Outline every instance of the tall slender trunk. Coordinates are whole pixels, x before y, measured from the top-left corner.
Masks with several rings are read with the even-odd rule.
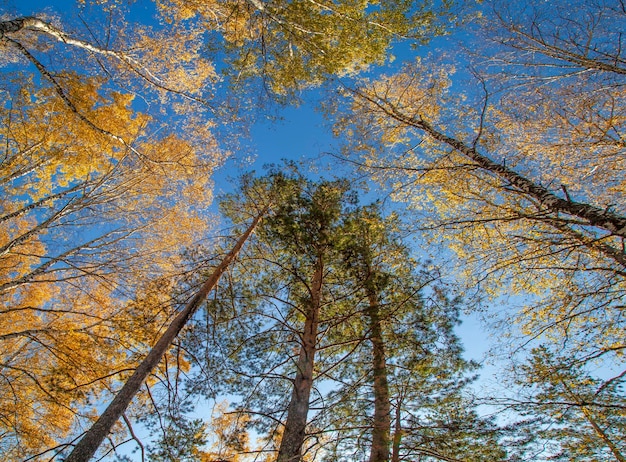
[[[394,432],[393,436],[392,447],[392,455],[391,462],[400,462],[400,446],[402,437],[401,416],[402,399],[399,397],[395,413]]]
[[[368,298],[369,304],[367,313],[369,318],[370,330],[370,340],[372,344],[373,356],[372,360],[373,372],[374,414],[372,434],[372,442],[369,462],[389,462],[390,435],[391,431],[390,408],[390,403],[385,351],[382,333],[378,296],[372,288],[368,288]]]
[[[618,462],[626,462],[626,458],[620,451],[617,445],[613,441],[609,435],[604,431],[596,421],[592,414],[587,407],[583,406],[582,405],[581,409],[585,417],[592,427],[597,436],[604,442]]]
[[[235,258],[268,209],[264,209],[254,220],[232,249],[185,307],[176,317],[142,362],[98,419],[84,435],[64,462],[86,462],[94,455],[98,448],[113,426],[124,412],[147,377],[160,361],[173,341],[207,296],[217,283],[220,277]]]
[[[297,462],[301,460],[309,406],[310,394],[313,382],[313,373],[316,349],[324,268],[322,258],[320,255],[317,260],[311,283],[310,303],[306,310],[306,316],[298,360],[298,369],[293,384],[292,396],[289,404],[287,417],[278,455],[277,462]]]
[[[618,447],[597,422],[592,413],[580,397],[568,384],[563,378],[560,382],[574,402],[578,403],[584,416],[591,426],[596,434],[609,449],[618,462],[626,462],[626,458],[620,451]]]

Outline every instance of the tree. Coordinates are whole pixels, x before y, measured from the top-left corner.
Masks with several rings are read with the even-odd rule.
[[[112,77],[104,80],[108,86],[122,88],[124,93],[138,92],[148,100],[154,95],[166,99],[179,97],[184,100],[207,104],[202,94],[211,88],[216,76],[212,64],[200,54],[199,32],[188,28],[181,29],[176,33],[161,33],[137,26],[137,30],[129,30],[120,7],[112,7],[94,14],[107,15],[110,22],[116,22],[116,28],[98,30],[100,37],[90,30],[91,40],[85,40],[69,32],[46,17],[17,17],[0,22],[0,35],[4,54],[10,62],[31,64],[76,115],[98,132],[107,134],[120,143],[129,143],[120,134],[94,123],[79,111],[80,107],[73,100],[76,83],[65,78],[62,71],[79,70],[86,75]],[[164,59],[164,55],[176,56],[176,60]],[[48,64],[44,64],[39,54],[45,55]]]
[[[296,270],[301,276],[304,288],[301,305],[296,307],[303,318],[303,323],[298,334],[300,343],[293,386],[277,460],[283,462],[300,460],[302,448],[304,443],[311,390],[313,386],[316,351],[318,347],[318,334],[329,255],[332,250],[333,235],[342,210],[342,198],[346,193],[345,184],[327,182],[313,187],[303,184],[295,186],[300,190],[294,199],[278,206],[276,213],[267,223],[263,237],[276,242],[287,252],[286,258],[299,254],[304,257]]]
[[[241,415],[250,415],[252,424],[261,435],[267,435],[267,444],[258,449],[259,457],[267,453],[275,453],[268,460],[278,457],[298,457],[299,452],[306,452],[308,414],[317,373],[317,352],[331,319],[326,313],[340,294],[342,284],[333,274],[334,251],[331,244],[337,221],[350,199],[345,181],[314,181],[306,179],[289,165],[284,171],[273,170],[269,175],[257,178],[248,175],[242,178],[240,189],[221,200],[221,207],[236,227],[258,208],[259,199],[270,200],[273,205],[271,215],[264,220],[239,265],[233,267],[220,290],[208,305],[207,318],[196,322],[187,339],[186,347],[198,361],[198,375],[190,381],[189,388],[213,398],[220,391],[241,396],[235,408]]]
[[[220,34],[222,50],[228,54],[226,71],[237,84],[251,77],[260,77],[267,89],[279,95],[292,94],[302,86],[317,85],[329,77],[351,75],[387,60],[391,43],[400,39],[421,43],[444,31],[444,19],[453,19],[450,2],[437,3],[429,1],[407,2],[402,1],[366,3],[350,1],[290,2],[265,2],[258,0],[236,0],[201,2],[188,2],[176,0],[160,0],[156,3],[164,17],[176,24],[184,24],[194,20],[207,30]]]
[[[411,258],[399,235],[399,220],[393,215],[383,219],[376,205],[357,209],[343,219],[340,247],[346,271],[360,296],[350,318],[343,319],[344,327],[335,341],[348,345],[349,352],[343,361],[338,361],[329,377],[336,381],[319,421],[325,423],[323,431],[333,433],[326,460],[345,460],[362,459],[369,450],[369,461],[396,461],[414,457],[471,460],[502,460],[505,455],[499,444],[500,430],[487,419],[479,418],[472,409],[474,405],[464,396],[474,364],[462,359],[462,350],[453,330],[458,321],[458,301],[449,299],[435,268],[422,267]]]
[[[406,202],[419,216],[416,226],[429,232],[434,242],[444,242],[455,251],[469,286],[484,288],[495,296],[505,293],[526,295],[524,308],[503,321],[510,325],[512,317],[521,327],[521,332],[511,331],[518,352],[538,343],[583,363],[594,361],[614,365],[618,375],[624,349],[622,313],[624,290],[624,237],[623,182],[621,159],[623,120],[623,77],[621,71],[621,39],[613,25],[625,17],[619,6],[595,2],[584,3],[574,16],[565,4],[550,4],[549,11],[537,2],[524,9],[512,4],[485,22],[502,25],[497,34],[491,28],[488,32],[507,48],[482,47],[488,55],[478,57],[484,63],[495,65],[475,68],[476,87],[455,95],[456,82],[451,68],[425,59],[407,65],[403,71],[352,90],[352,112],[337,129],[354,135],[354,147],[364,156],[356,162],[393,189],[395,198]]]
[[[119,20],[116,31],[101,29],[87,41],[67,32],[54,19],[42,18],[16,18],[0,22],[1,52],[8,65],[2,77],[3,104],[0,110],[3,153],[0,162],[0,278],[2,363],[1,446],[2,457],[16,460],[55,446],[78,421],[91,417],[90,407],[134,366],[133,347],[143,346],[155,326],[136,323],[132,316],[154,321],[166,315],[167,295],[155,290],[152,305],[131,304],[157,279],[165,289],[180,272],[178,251],[204,234],[210,222],[204,210],[212,195],[211,174],[225,156],[218,148],[209,126],[198,117],[206,107],[198,90],[215,76],[209,63],[198,55],[193,35],[180,38],[141,37]],[[162,125],[155,107],[170,108],[177,103],[180,110],[195,106],[194,115],[177,118],[191,130],[179,132],[173,117],[169,126]],[[160,53],[184,51],[178,63],[164,61]]]
[[[389,220],[385,224],[373,206],[371,209],[358,209],[349,216],[344,218],[342,233],[343,242],[341,246],[348,272],[356,281],[356,286],[362,286],[367,303],[365,314],[368,321],[366,337],[371,344],[371,362],[374,409],[370,455],[369,462],[381,462],[389,460],[391,436],[391,406],[385,341],[383,337],[383,328],[381,308],[381,297],[389,284],[389,275],[381,268],[384,264],[379,259],[403,258],[407,256],[397,250],[390,241],[388,228],[394,227]]]
[[[349,194],[343,181],[311,181],[298,174],[273,173],[268,177],[252,180],[249,189],[267,184],[276,191],[274,213],[263,225],[241,271],[231,275],[229,294],[222,311],[235,311],[241,319],[225,325],[222,336],[237,339],[228,341],[232,352],[223,356],[237,358],[231,367],[244,379],[235,381],[234,391],[242,392],[241,386],[251,389],[252,397],[244,398],[240,407],[244,412],[280,423],[278,431],[270,426],[263,429],[275,434],[268,441],[278,443],[278,461],[281,457],[296,460],[312,458],[316,448],[322,448],[326,438],[316,431],[316,417],[308,421],[309,410],[323,404],[323,392],[314,385],[319,381],[327,381],[337,361],[351,359],[345,353],[356,340],[340,334],[355,313],[355,291],[337,253],[345,232],[342,224],[349,206],[355,199]],[[230,214],[235,213],[240,202],[230,199],[224,203]],[[216,347],[222,349],[225,340],[217,340]],[[233,336],[233,324],[239,334]]]
[[[271,191],[274,212],[260,227],[240,264],[234,267],[217,296],[210,301],[207,320],[198,320],[186,349],[194,351],[203,374],[189,388],[201,390],[213,398],[218,390],[242,396],[236,407],[268,439],[254,452],[270,461],[289,456],[294,460],[343,459],[357,447],[375,460],[390,460],[392,445],[394,459],[414,455],[446,457],[502,458],[497,427],[470,411],[472,405],[463,395],[473,365],[463,360],[458,340],[452,332],[458,318],[458,304],[448,299],[443,288],[432,286],[434,273],[418,272],[395,230],[399,226],[393,217],[383,221],[376,206],[356,208],[342,181],[310,181],[296,173],[274,172],[262,178],[244,177],[242,191],[227,197],[221,205],[236,224],[255,207],[255,199]],[[321,290],[315,291],[318,271],[321,257],[323,265]],[[318,313],[311,311],[312,294],[320,293]],[[433,290],[427,299],[423,293]]]
[[[332,244],[336,227],[345,205],[347,192],[346,183],[341,181],[311,182],[297,173],[292,176],[277,173],[255,182],[268,183],[276,197],[272,216],[265,221],[258,234],[259,243],[264,247],[256,258],[261,259],[273,267],[269,270],[270,278],[279,281],[275,295],[265,287],[260,288],[263,297],[276,298],[279,304],[275,309],[270,303],[263,314],[269,322],[278,323],[276,335],[280,338],[287,334],[294,351],[285,351],[285,345],[281,345],[280,369],[291,384],[288,392],[291,396],[288,404],[277,457],[278,461],[300,460],[306,435],[307,420],[316,367],[316,354],[319,347],[320,328],[327,320],[323,313],[328,304],[330,267],[334,257]],[[261,274],[255,272],[254,276],[257,281],[269,281]],[[259,346],[259,338],[254,336],[255,345]],[[276,309],[276,315],[270,314]]]
[[[0,217],[0,295],[2,299],[3,389],[13,391],[3,394],[3,414],[10,417],[4,423],[7,448],[40,449],[68,430],[77,405],[89,398],[89,392],[106,389],[108,379],[127,368],[123,344],[138,332],[120,332],[120,310],[144,278],[176,274],[178,270],[174,251],[206,230],[206,222],[187,198],[204,202],[210,200],[210,164],[199,167],[198,147],[174,136],[136,143],[151,154],[139,157],[115,144],[80,121],[50,89],[35,90],[26,78],[22,83],[12,81],[2,113],[2,135],[5,148],[0,170],[1,182]],[[132,112],[129,99],[118,94],[111,104],[99,97],[97,82],[93,82],[89,91],[84,93],[85,110],[94,121],[112,120],[117,129],[134,137],[141,136],[142,126],[149,118]],[[174,216],[186,222],[189,227],[172,227]],[[42,407],[21,404],[40,402]],[[34,409],[41,409],[40,416],[31,413]]]
[[[557,357],[547,348],[541,346],[532,350],[530,359],[517,374],[520,393],[514,398],[504,399],[505,404],[523,414],[543,417],[545,426],[539,432],[539,442],[552,450],[551,460],[587,460],[591,457],[601,460],[625,461],[624,428],[625,399],[623,393],[623,375],[603,380],[593,376],[579,363],[573,361],[569,358]]]
[[[135,395],[152,370],[161,360],[168,348],[214,287],[223,273],[234,260],[242,247],[267,211],[267,207],[255,218],[231,250],[202,285],[198,291],[171,323],[167,329],[124,385],[104,412],[80,440],[66,459],[67,462],[78,461],[88,461],[93,455],[116,422],[124,412]]]

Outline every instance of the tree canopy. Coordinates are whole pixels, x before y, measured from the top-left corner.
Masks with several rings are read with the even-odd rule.
[[[126,460],[245,461],[419,461],[626,460],[624,384],[626,237],[624,189],[624,36],[626,8],[621,0],[544,1],[162,0],[147,1],[81,0],[71,6],[54,1],[34,7],[7,4],[0,19],[0,142],[0,457],[9,460]],[[315,100],[327,119],[329,153],[313,160],[315,146],[298,146],[300,157],[244,174],[260,119]],[[483,379],[471,343],[491,345],[487,360],[498,365],[490,388]],[[470,313],[482,317],[484,332],[459,337],[459,323]],[[281,156],[260,146],[259,164]]]

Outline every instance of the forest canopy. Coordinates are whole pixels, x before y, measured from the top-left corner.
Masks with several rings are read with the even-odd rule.
[[[4,4],[0,21],[0,142],[0,458],[19,461],[366,461],[626,461],[625,334],[626,260],[625,151],[626,5],[620,0],[543,1],[163,0],[84,0],[75,2]],[[289,122],[316,134],[316,146],[293,138]],[[287,160],[268,140],[292,140]],[[462,328],[470,319],[480,332]]]

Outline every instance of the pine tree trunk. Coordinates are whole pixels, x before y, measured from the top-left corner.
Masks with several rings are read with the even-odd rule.
[[[402,437],[401,418],[401,406],[403,400],[399,399],[397,405],[395,413],[394,433],[393,437],[392,448],[392,455],[391,462],[400,462],[400,446]]]
[[[305,321],[298,361],[298,369],[293,384],[293,389],[284,430],[278,454],[277,462],[297,462],[301,460],[302,454],[302,448],[306,434],[306,426],[309,407],[309,402],[313,381],[313,372],[316,349],[323,276],[323,259],[319,256],[312,280],[310,304],[307,308]]]
[[[380,318],[378,297],[374,290],[368,288],[368,297],[369,301],[368,314],[370,325],[370,339],[373,349],[373,375],[374,383],[373,387],[374,397],[374,415],[372,435],[372,443],[369,462],[389,462],[389,457],[390,435],[391,431],[389,390],[387,374],[386,359]]]
[[[260,221],[266,210],[259,214],[241,237],[193,298],[176,317],[142,362],[98,419],[84,435],[64,462],[86,462],[93,456],[104,439],[109,433],[114,425],[126,409],[135,395],[150,373],[160,361],[176,337],[204,300],[217,283],[220,277],[235,258]]]

